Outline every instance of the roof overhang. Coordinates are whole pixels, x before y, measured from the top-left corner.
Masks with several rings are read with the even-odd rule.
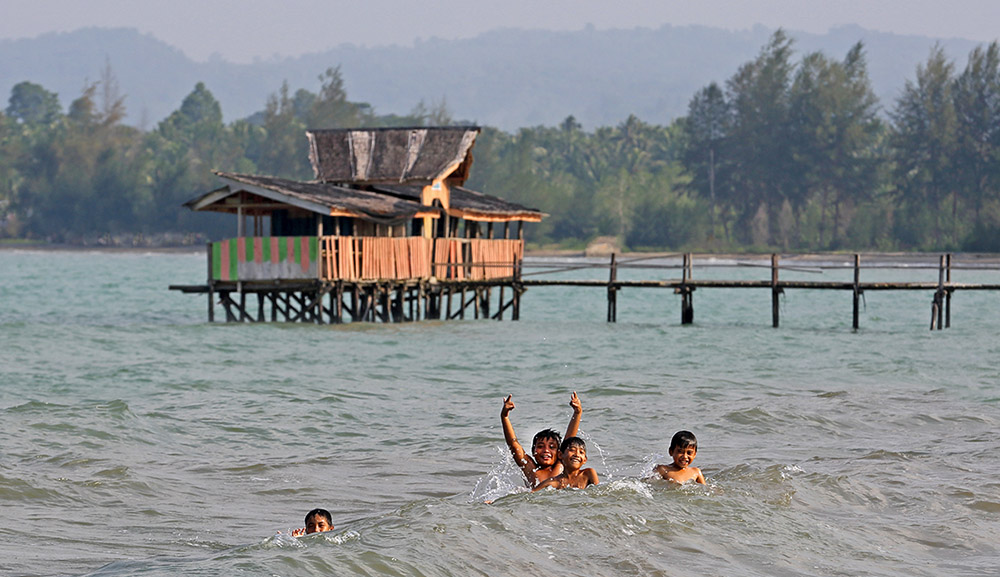
[[[530,222],[541,222],[542,218],[548,215],[538,212],[528,212],[512,214],[500,214],[463,209],[458,209],[453,207],[447,210],[449,215],[471,221],[486,222],[511,222],[515,221]]]
[[[216,172],[224,185],[183,204],[192,210],[231,213],[257,214],[292,208],[321,215],[354,218],[380,224],[396,224],[415,218],[440,218],[441,210],[436,207],[425,207],[411,201],[395,199],[392,206],[374,204],[367,210],[350,205],[369,202],[383,202],[387,197],[372,192],[345,188],[325,183],[312,183]],[[343,200],[338,202],[338,193],[345,195]]]

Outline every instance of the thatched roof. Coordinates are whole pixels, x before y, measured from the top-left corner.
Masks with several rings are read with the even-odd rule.
[[[449,213],[469,220],[484,221],[506,221],[519,220],[531,222],[538,222],[546,215],[536,209],[528,208],[524,206],[462,187],[454,186],[449,188],[450,194],[450,202]],[[372,190],[419,203],[421,199],[421,187],[417,186],[397,185],[374,185]]]
[[[310,159],[318,181],[336,183],[367,184],[379,183],[414,184],[429,184],[456,174],[463,183],[472,160],[471,151],[480,129],[476,127],[428,127],[422,128],[342,129],[306,131],[310,146]]]
[[[417,216],[440,213],[438,209],[421,205],[418,197],[416,202],[410,200],[369,191],[342,187],[327,183],[311,181],[296,181],[271,177],[220,172],[216,171],[224,186],[189,201],[184,206],[197,211],[236,212],[241,203],[238,194],[245,191],[264,201],[250,205],[249,209],[261,212],[267,212],[289,206],[325,215],[353,217],[381,224],[396,224],[407,221]]]

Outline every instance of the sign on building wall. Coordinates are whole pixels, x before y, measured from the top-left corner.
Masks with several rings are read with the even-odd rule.
[[[213,243],[212,276],[213,280],[228,281],[241,281],[287,279],[318,279],[319,245],[318,237],[303,237],[241,237]]]

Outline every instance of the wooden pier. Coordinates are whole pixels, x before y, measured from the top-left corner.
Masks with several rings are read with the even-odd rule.
[[[225,242],[208,244],[209,280],[203,285],[171,285],[170,290],[208,295],[208,321],[215,321],[216,305],[221,306],[226,322],[300,322],[326,324],[353,322],[413,322],[422,320],[507,319],[519,321],[523,294],[530,288],[559,287],[589,287],[603,289],[607,295],[607,322],[617,322],[619,292],[636,289],[669,289],[680,298],[680,324],[694,323],[694,293],[699,289],[757,289],[771,292],[771,325],[776,328],[780,325],[780,299],[788,289],[829,290],[851,293],[853,329],[859,329],[862,299],[868,291],[923,291],[930,294],[930,329],[940,330],[951,326],[952,294],[961,291],[1000,291],[1000,283],[953,282],[953,271],[1000,271],[1000,266],[975,262],[975,256],[959,261],[951,253],[934,257],[903,255],[890,259],[910,261],[902,264],[860,255],[770,255],[769,260],[741,257],[731,264],[719,264],[714,256],[689,254],[644,256],[622,259],[613,254],[607,263],[588,262],[554,263],[524,262],[521,242],[498,242],[487,239],[435,239],[430,253],[411,249],[431,240],[409,237],[392,239],[334,238],[319,239],[318,263],[305,262],[306,248],[293,258],[302,258],[302,269],[318,276],[295,280],[233,280],[224,278],[219,269],[236,261],[220,262],[220,255],[231,246]],[[701,259],[697,269],[754,267],[769,269],[768,278],[755,280],[696,278],[695,259]],[[937,279],[918,282],[862,281],[863,273],[893,269],[934,271]],[[782,278],[782,272],[818,273],[827,270],[851,271],[852,280],[818,281]],[[679,270],[679,278],[659,280],[622,279],[619,272],[630,269]],[[569,272],[607,269],[607,280],[538,278]],[[410,245],[409,268],[392,265],[393,255],[404,252],[390,245]],[[244,277],[256,258],[245,242],[237,250],[247,250]],[[363,262],[374,257],[381,268],[366,267]],[[680,260],[679,264],[655,264],[650,260]],[[344,247],[352,247],[345,258]]]
[[[172,285],[168,288],[188,294],[207,294],[209,323],[216,320],[216,304],[222,307],[226,322],[301,322],[327,324],[350,322],[411,322],[421,320],[488,319],[503,320],[505,314],[518,321],[523,287],[518,283],[524,243],[518,239],[475,239],[404,237],[250,237],[207,244],[208,279],[204,285]]]
[[[235,237],[208,244],[208,277],[204,285],[172,285],[169,289],[208,296],[208,321],[214,321],[216,305],[221,305],[227,322],[409,322],[426,319],[519,319],[522,294],[530,287],[563,286],[599,287],[607,292],[607,322],[617,322],[617,298],[623,289],[650,288],[670,289],[681,297],[681,324],[694,323],[694,292],[699,289],[732,288],[770,290],[773,327],[780,326],[780,296],[790,289],[836,290],[852,292],[854,329],[858,329],[860,301],[866,291],[915,290],[932,292],[931,329],[950,327],[952,294],[961,290],[1000,290],[1000,284],[953,283],[951,272],[968,266],[947,254],[939,257],[937,281],[903,283],[861,281],[862,269],[892,267],[863,261],[858,253],[851,262],[818,268],[853,268],[853,281],[811,281],[782,278],[781,271],[803,270],[802,257],[771,255],[769,265],[739,263],[750,266],[770,266],[769,280],[722,280],[696,277],[693,254],[674,255],[680,266],[641,262],[672,257],[660,255],[620,259],[611,254],[609,264],[531,265],[543,269],[525,273],[523,223],[542,221],[545,213],[464,187],[473,162],[472,149],[481,129],[476,126],[316,130],[306,131],[315,180],[291,180],[272,176],[218,172],[220,186],[184,203],[191,210],[226,213],[236,217]],[[680,269],[679,278],[666,280],[620,279],[621,269]],[[607,280],[539,278],[563,272],[607,267]],[[698,269],[713,265],[708,255]]]
[[[763,289],[771,292],[771,318],[773,327],[780,327],[780,298],[786,290],[801,289],[848,291],[852,293],[852,326],[856,331],[859,327],[860,302],[866,291],[926,291],[932,294],[931,303],[930,328],[940,330],[951,326],[951,295],[957,291],[978,290],[1000,290],[1000,284],[960,283],[952,281],[952,272],[956,270],[1000,270],[997,266],[988,267],[971,263],[960,263],[950,254],[939,255],[937,264],[919,262],[905,265],[907,269],[937,269],[936,281],[918,282],[865,282],[861,280],[862,270],[884,270],[904,267],[896,264],[863,263],[862,254],[853,254],[847,263],[821,266],[804,262],[802,258],[817,258],[809,255],[789,256],[770,255],[770,264],[743,262],[733,265],[719,265],[710,263],[714,257],[705,254],[702,267],[725,266],[733,267],[753,266],[770,268],[770,278],[761,280],[736,280],[696,279],[694,273],[694,254],[672,255],[681,259],[681,265],[641,264],[642,261],[671,258],[671,255],[643,256],[622,260],[612,255],[608,264],[571,264],[525,265],[525,268],[544,268],[524,275],[550,275],[564,272],[598,268],[608,268],[608,280],[519,279],[519,287],[572,286],[602,288],[607,291],[607,322],[617,322],[618,293],[624,289],[647,288],[671,289],[681,297],[680,314],[681,325],[694,323],[694,292],[698,289]],[[815,271],[821,269],[849,269],[853,271],[853,281],[827,281],[785,280],[781,278],[780,271]],[[626,268],[663,269],[680,269],[680,278],[665,280],[620,280],[619,271]],[[825,254],[822,258],[831,261],[845,258]],[[897,258],[913,260],[913,256],[902,256]]]

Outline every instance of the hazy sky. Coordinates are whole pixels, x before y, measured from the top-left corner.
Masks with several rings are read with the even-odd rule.
[[[360,45],[411,44],[415,39],[470,37],[497,27],[577,31],[591,23],[596,29],[697,25],[736,29],[751,28],[754,24],[820,33],[838,25],[853,24],[879,31],[947,38],[958,37],[987,43],[1000,37],[1000,0],[489,0],[0,0],[0,39],[23,38],[93,26],[135,28],[175,46],[195,60],[207,60],[213,53],[233,62],[317,52],[348,42]]]

